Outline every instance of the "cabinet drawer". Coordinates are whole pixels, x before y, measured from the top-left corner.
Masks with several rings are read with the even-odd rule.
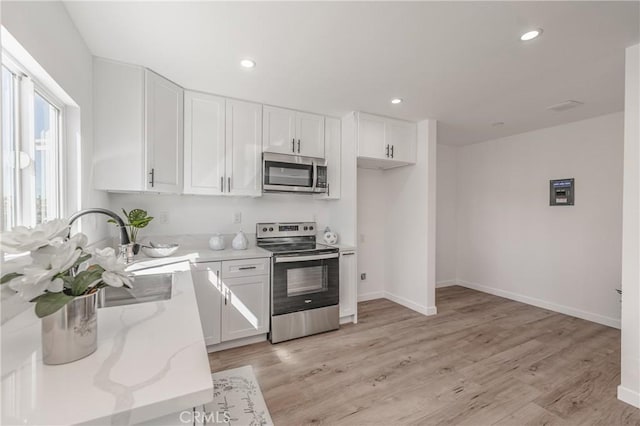
[[[269,275],[270,259],[268,258],[262,258],[260,259],[249,259],[229,261],[222,261],[222,270],[221,274],[222,278],[230,278],[251,276],[264,275]]]

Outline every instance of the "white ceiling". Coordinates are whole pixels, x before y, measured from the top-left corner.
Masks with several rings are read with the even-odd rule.
[[[640,2],[347,2],[256,3],[240,2],[99,2],[71,1],[65,5],[92,53],[99,56],[143,65],[190,89],[337,116],[356,110],[413,120],[432,118],[439,120],[439,143],[464,145],[622,110],[624,94],[624,48],[639,42]],[[547,106],[567,100],[583,101],[583,106],[561,113],[545,110]],[[520,42],[520,34],[536,26],[545,29],[542,36],[530,42]],[[246,56],[255,59],[258,67],[249,71],[240,68],[239,61]],[[401,97],[406,101],[398,106],[389,103],[391,97]],[[490,126],[495,122],[505,122],[503,127]]]

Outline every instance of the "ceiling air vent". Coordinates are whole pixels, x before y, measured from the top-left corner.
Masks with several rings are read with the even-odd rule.
[[[545,109],[559,112],[565,111],[582,105],[583,105],[583,103],[578,101],[572,100],[568,100],[554,105],[549,106]]]

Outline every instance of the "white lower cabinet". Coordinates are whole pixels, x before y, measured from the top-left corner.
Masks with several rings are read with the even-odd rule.
[[[199,313],[205,341],[207,346],[221,343],[221,307],[223,299],[220,275],[222,262],[208,262],[192,264],[192,275]]]
[[[346,251],[340,253],[340,303],[340,317],[352,316],[355,316],[357,312],[357,260],[355,251]],[[356,318],[354,317],[354,323]]]
[[[226,290],[221,318],[222,332],[222,341],[228,341],[251,336],[268,332],[269,320],[269,275],[260,275],[237,278],[222,278],[223,289]]]
[[[237,339],[249,337],[267,333],[269,329],[269,305],[270,263],[268,258],[214,262],[207,262],[192,264],[192,274],[199,312],[206,345],[210,346]]]

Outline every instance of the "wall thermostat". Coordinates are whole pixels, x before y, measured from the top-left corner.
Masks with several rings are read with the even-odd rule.
[[[569,179],[559,179],[550,181],[550,206],[558,206],[562,205],[566,206],[570,206],[574,205],[575,188],[574,181],[574,177]]]

